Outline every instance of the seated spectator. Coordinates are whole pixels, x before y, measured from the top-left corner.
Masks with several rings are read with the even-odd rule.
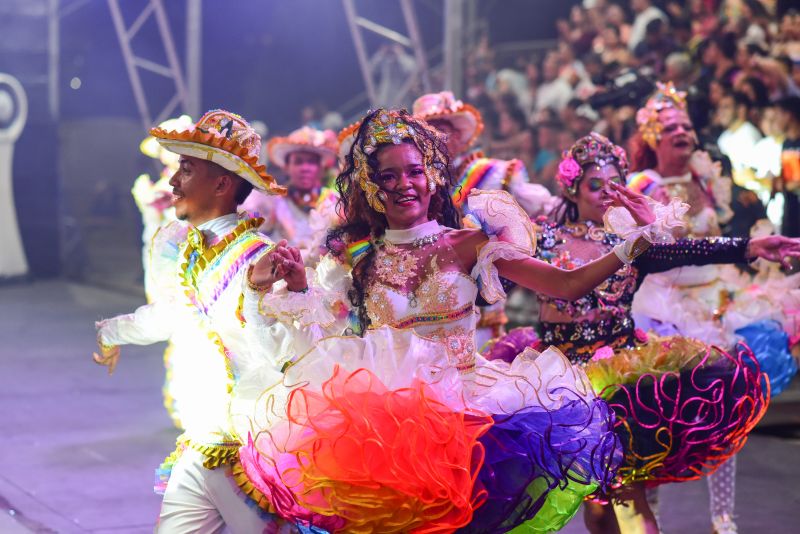
[[[746,27],[743,37],[743,41],[749,45],[754,45],[765,48],[768,41],[768,33],[770,22],[770,17],[763,3],[758,0],[740,0],[741,20],[745,21]]]
[[[647,66],[651,68],[656,72],[662,72],[664,59],[677,48],[669,33],[666,23],[661,18],[655,18],[648,23],[646,30],[644,39],[638,44],[634,50],[634,55],[640,67]]]
[[[783,141],[783,134],[777,123],[777,110],[774,104],[770,104],[762,110],[761,119],[758,125],[764,135],[762,139],[758,141],[751,152],[750,166],[754,172],[753,180],[743,185],[757,193],[762,202],[767,205],[767,212],[769,219],[775,228],[780,228],[783,210],[783,197],[773,193],[773,183],[781,173],[781,153]]]
[[[551,108],[557,111],[561,110],[569,101],[573,95],[573,88],[567,80],[559,76],[560,62],[560,58],[557,52],[551,51],[544,59],[541,71],[544,82],[538,87],[534,109],[537,112],[545,108]]]
[[[621,37],[621,31],[619,27],[612,24],[607,24],[595,41],[594,49],[595,53],[600,54],[602,62],[605,64],[616,62],[626,64],[630,63],[632,56]]]
[[[684,91],[688,89],[691,83],[693,74],[693,68],[690,56],[683,52],[673,52],[667,56],[664,62],[664,74],[662,77],[662,82],[672,81],[676,88]]]
[[[746,95],[751,101],[754,108],[762,108],[769,103],[769,93],[767,87],[761,79],[755,76],[749,76],[740,79],[735,85],[736,90]]]
[[[750,99],[744,94],[740,92],[735,92],[724,95],[717,109],[717,122],[724,130],[717,141],[720,151],[730,159],[732,166],[732,175],[736,183],[743,185],[752,179],[752,172],[750,166],[752,151],[756,143],[763,137],[761,133],[748,119],[752,105]]]
[[[778,111],[777,125],[785,135],[781,152],[781,172],[776,185],[778,191],[782,192],[784,200],[784,207],[781,233],[786,236],[795,237],[800,237],[800,96],[790,96],[780,100],[775,104]]]
[[[560,123],[553,121],[547,121],[537,124],[536,129],[538,151],[532,165],[528,168],[531,170],[531,181],[543,185],[555,194],[557,190],[557,185],[555,179],[557,166],[560,161],[560,157],[561,153],[558,141],[558,137],[563,129]]]
[[[708,88],[712,79],[732,86],[737,74],[740,70],[735,61],[737,50],[736,35],[729,33],[715,35],[704,42],[699,51],[704,70],[700,82],[701,88]]]
[[[741,186],[733,182],[731,192],[731,202],[730,207],[734,215],[721,229],[723,235],[730,237],[750,237],[751,229],[760,221],[767,219],[767,212],[764,205],[755,192]],[[722,176],[730,176],[730,163],[726,155],[722,157]]]
[[[499,95],[513,95],[517,106],[521,109],[526,116],[530,113],[533,104],[527,78],[525,74],[515,70],[506,68],[499,71],[496,78],[496,90]]]
[[[654,6],[652,0],[631,0],[631,8],[636,14],[634,21],[631,27],[630,37],[627,44],[630,51],[634,51],[639,44],[645,39],[647,25],[656,18],[666,22],[668,17],[658,8]]]
[[[605,15],[607,26],[612,26],[618,29],[618,33],[620,41],[622,44],[627,46],[630,40],[631,31],[631,27],[624,9],[618,3],[612,3],[606,8]]]

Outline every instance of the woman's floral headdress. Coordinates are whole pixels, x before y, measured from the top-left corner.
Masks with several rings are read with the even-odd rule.
[[[368,163],[368,158],[380,145],[389,144],[398,145],[410,138],[423,155],[423,163],[429,191],[434,192],[437,186],[446,185],[443,173],[447,158],[441,151],[444,141],[442,134],[418,118],[412,122],[406,111],[380,109],[373,113],[367,124],[361,127],[352,149],[352,155],[354,168],[352,179],[364,191],[368,204],[379,213],[385,213],[385,207],[381,198],[379,185],[372,180],[373,172]],[[421,135],[415,128],[424,128],[429,136]]]
[[[659,113],[666,109],[677,109],[685,112],[687,107],[686,98],[686,93],[677,90],[671,81],[665,84],[661,83],[657,83],[657,90],[655,94],[649,98],[647,102],[643,108],[639,109],[636,115],[636,119],[638,130],[641,134],[643,139],[651,148],[655,149],[663,129],[663,125],[659,118]]]
[[[615,165],[623,177],[628,173],[628,162],[626,153],[623,148],[612,143],[608,138],[595,132],[589,134],[580,139],[568,150],[563,153],[561,162],[558,167],[557,179],[562,189],[573,195],[576,193],[579,179],[583,172],[583,167],[587,164],[593,163],[599,166],[611,164]]]

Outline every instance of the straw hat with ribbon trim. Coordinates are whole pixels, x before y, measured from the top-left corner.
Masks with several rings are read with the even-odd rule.
[[[412,115],[417,118],[427,121],[440,120],[448,120],[459,133],[460,140],[465,148],[474,143],[483,130],[484,125],[480,112],[474,107],[456,99],[451,91],[445,91],[438,93],[432,93],[421,96],[414,102]]]
[[[350,152],[358,132],[361,125],[361,121],[357,121],[342,129],[337,136],[338,144],[338,157],[341,165],[344,166],[346,157]]]
[[[331,130],[319,130],[308,126],[304,126],[285,137],[277,137],[270,140],[267,147],[270,162],[281,168],[285,168],[288,161],[289,154],[300,151],[314,153],[320,156],[323,167],[329,167],[335,164],[337,156],[338,145],[335,133]]]
[[[182,130],[168,130],[160,127],[151,129],[150,133],[162,147],[172,152],[213,162],[234,173],[251,183],[256,189],[265,194],[285,194],[286,189],[278,185],[275,180],[258,161],[261,148],[261,138],[249,124],[240,116],[224,110],[212,110],[203,115],[196,124]]]

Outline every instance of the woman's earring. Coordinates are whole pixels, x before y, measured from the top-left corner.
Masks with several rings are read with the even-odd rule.
[[[429,192],[433,193],[436,189],[436,185],[434,181],[430,176],[428,179],[428,188]]]

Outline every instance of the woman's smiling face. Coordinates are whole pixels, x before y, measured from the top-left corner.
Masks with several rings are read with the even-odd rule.
[[[417,147],[411,142],[404,142],[397,145],[386,145],[378,149],[377,156],[378,167],[373,180],[380,187],[388,226],[392,229],[407,229],[428,221],[428,214],[432,193],[428,188],[428,183],[424,165],[423,156]]]

